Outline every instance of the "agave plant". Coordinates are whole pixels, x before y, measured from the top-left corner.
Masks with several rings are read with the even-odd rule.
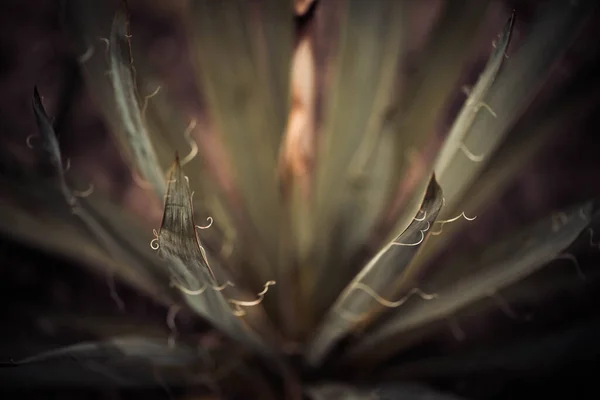
[[[517,17],[513,11],[491,47],[488,60],[447,131],[442,128],[490,8],[491,1],[446,1],[410,80],[404,73],[411,16],[417,2],[378,0],[281,1],[201,0],[170,5],[147,2],[147,7],[164,7],[185,26],[194,67],[192,86],[204,112],[193,115],[169,96],[168,87],[153,93],[146,88],[157,80],[129,23],[137,8],[104,1],[64,1],[65,25],[77,40],[79,59],[88,86],[104,112],[141,191],[164,202],[163,222],[152,231],[134,211],[112,203],[98,189],[88,196],[76,190],[82,179],[69,171],[50,116],[37,89],[32,102],[39,135],[28,140],[46,175],[2,155],[2,185],[11,189],[0,201],[0,230],[29,245],[60,254],[113,279],[121,280],[168,309],[167,322],[156,328],[130,325],[124,313],[114,323],[85,323],[73,318],[54,318],[101,334],[103,340],[78,343],[9,361],[3,376],[28,377],[36,364],[50,370],[69,357],[118,385],[204,388],[218,398],[296,399],[449,398],[408,384],[421,375],[441,375],[455,368],[467,373],[511,365],[500,356],[534,348],[541,359],[565,341],[526,339],[497,351],[460,359],[411,359],[410,350],[442,330],[450,330],[459,340],[470,317],[498,309],[515,318],[511,305],[579,284],[583,273],[572,249],[589,242],[598,213],[594,201],[581,203],[501,238],[487,249],[474,248],[448,261],[443,251],[558,129],[575,113],[584,113],[599,80],[590,70],[523,114],[594,8],[593,2],[550,1],[540,8],[525,39],[508,48]],[[208,343],[206,331],[178,333],[175,314],[187,310],[222,334],[216,343]],[[122,307],[122,301],[113,289],[114,300]],[[206,218],[207,226],[195,225]]]

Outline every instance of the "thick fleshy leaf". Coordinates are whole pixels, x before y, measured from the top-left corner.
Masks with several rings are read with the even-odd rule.
[[[56,175],[59,187],[67,203],[73,204],[75,200],[73,195],[68,187],[65,177],[64,167],[58,140],[54,131],[52,124],[47,115],[37,88],[34,88],[33,109],[37,124],[39,133],[42,140],[42,147],[44,154],[44,159]]]
[[[226,270],[219,268],[211,269],[196,235],[196,227],[194,223],[190,188],[177,159],[170,173],[162,224],[153,245],[158,251],[158,255],[169,267],[172,284],[180,290],[191,307],[223,332],[256,350],[268,353],[267,346],[246,326],[240,317],[247,315],[250,308],[257,307],[250,315],[260,315],[261,303],[269,288],[275,282],[267,282],[263,291],[253,299],[237,297],[243,295],[242,288],[236,287],[236,283],[230,281],[230,275]]]
[[[158,299],[169,302],[169,297],[163,268],[154,262],[148,260],[149,253],[147,243],[141,244],[139,240],[146,235],[136,230],[136,224],[128,217],[122,216],[123,211],[102,200],[89,202],[84,199],[78,199],[66,180],[58,140],[37,91],[34,96],[34,110],[42,140],[42,162],[50,167],[50,174],[57,178],[54,183],[45,181],[31,172],[20,169],[18,161],[6,154],[2,160],[11,164],[12,173],[3,174],[6,187],[12,187],[12,192],[4,196],[2,210],[6,217],[2,219],[2,229],[12,236],[29,244],[33,243],[47,250],[60,253],[96,267],[105,273],[116,274]],[[79,223],[83,223],[83,230]]]
[[[465,191],[460,202],[445,207],[444,214],[456,217],[462,213],[475,217],[482,212],[487,204],[513,182],[518,173],[523,170],[558,132],[565,129],[573,129],[574,122],[576,123],[594,107],[594,99],[600,85],[600,78],[596,72],[600,51],[590,50],[589,54],[591,62],[563,87],[557,90],[550,99],[537,105],[519,121],[496,150],[490,159]],[[432,236],[411,267],[414,273],[430,263],[432,259],[452,241],[456,234],[462,231],[469,222],[466,218],[460,218],[444,226],[440,235]]]
[[[525,42],[504,63],[503,69],[485,96],[472,99],[487,107],[480,107],[468,131],[461,142],[475,157],[484,157],[475,161],[463,154],[455,157],[444,167],[440,181],[449,211],[462,199],[462,195],[485,165],[522,113],[542,87],[555,63],[573,41],[582,28],[582,22],[586,20],[597,5],[593,2],[567,2],[555,0],[540,6],[540,13],[536,17]],[[449,216],[443,210],[442,217]],[[470,98],[465,105],[469,107]],[[476,91],[472,95],[479,96]]]
[[[486,97],[506,57],[506,52],[508,48],[515,20],[515,14],[513,10],[513,13],[507,22],[485,68],[473,89],[468,93],[468,97],[459,114],[456,118],[441,150],[436,161],[435,168],[435,173],[442,186],[445,186],[446,171],[453,158],[463,156],[464,158],[465,147],[464,143],[477,114],[485,105]],[[449,185],[454,184],[450,180]]]
[[[109,47],[110,55],[110,76],[118,112],[124,127],[134,160],[143,177],[152,184],[160,197],[164,196],[165,192],[164,177],[152,144],[141,112],[141,108],[138,100],[134,78],[133,62],[129,40],[130,35],[128,17],[124,9],[120,8],[114,18],[111,30]]]
[[[80,55],[79,60],[85,77],[94,99],[98,102],[119,142],[121,149],[129,156],[144,179],[150,183],[161,199],[164,195],[166,189],[162,166],[166,166],[172,157],[173,150],[168,142],[153,134],[151,141],[147,122],[142,114],[142,107],[138,98],[136,83],[137,74],[133,65],[131,48],[128,16],[123,5],[118,10],[113,3],[101,1],[84,2],[64,0],[64,21],[75,40]]]
[[[321,141],[318,154],[313,222],[313,253],[305,261],[303,284],[308,287],[305,296],[310,299],[316,311],[313,318],[320,318],[365,260],[359,254],[376,253],[383,245],[406,229],[417,212],[429,182],[433,157],[432,138],[438,118],[458,80],[466,56],[487,8],[487,2],[448,2],[424,57],[418,75],[412,79],[402,102],[397,95],[397,69],[405,20],[404,2],[379,1],[372,4],[357,0],[339,3],[344,7],[332,7],[330,19],[322,24],[329,30],[339,25],[338,52],[321,73],[332,81],[323,83],[325,94]],[[326,56],[317,51],[317,58]]]
[[[308,349],[307,355],[309,362],[314,365],[320,363],[334,344],[358,325],[368,324],[371,317],[370,311],[378,306],[392,308],[400,307],[413,295],[431,300],[431,296],[419,290],[415,290],[399,300],[387,300],[389,289],[395,278],[402,273],[427,237],[428,233],[442,206],[442,192],[433,178],[418,215],[404,232],[387,245],[367,264],[342,293],[325,319]]]
[[[435,294],[436,298],[430,301],[415,299],[409,301],[370,333],[363,337],[350,353],[350,358],[368,359],[370,362],[388,357],[395,351],[408,345],[415,338],[411,333],[428,325],[450,317],[463,308],[483,300],[529,276],[547,265],[569,247],[581,233],[586,230],[596,212],[593,203],[586,203],[561,214],[561,219],[554,216],[510,237],[507,241],[501,242],[484,252],[478,252],[469,259],[465,259],[447,267],[438,270],[418,286],[425,292]]]
[[[222,2],[202,0],[190,2],[189,32],[194,39],[194,59],[198,73],[198,84],[208,103],[208,113],[226,153],[219,162],[230,168],[235,186],[232,204],[239,230],[238,245],[244,248],[246,261],[252,267],[244,269],[245,279],[255,287],[277,277],[277,268],[280,262],[282,211],[277,174],[278,153],[288,117],[290,99],[289,80],[293,40],[293,22],[294,14],[292,1],[271,0],[260,2],[237,0]]]
[[[191,291],[196,291],[207,285],[209,281],[214,284],[215,277],[200,249],[196,233],[196,228],[194,224],[190,190],[185,176],[179,164],[178,158],[169,176],[168,187],[166,194],[163,218],[160,230],[157,236],[157,246],[159,256],[169,262],[171,269],[171,279],[176,284]]]
[[[195,190],[196,211],[201,215],[213,217],[212,229],[203,231],[202,236],[208,240],[207,251],[216,256],[229,253],[225,249],[231,247],[235,233],[230,217],[224,208],[223,194],[219,191],[207,168],[207,154],[218,160],[218,153],[210,140],[204,142],[200,139],[214,136],[205,116],[180,105],[176,94],[164,77],[155,70],[149,61],[149,51],[157,43],[134,31],[128,31],[124,38],[119,30],[127,29],[127,19],[122,10],[115,16],[117,9],[114,3],[98,0],[83,2],[67,0],[65,10],[65,24],[75,40],[77,50],[81,55],[79,60],[93,99],[99,104],[114,135],[136,171],[133,175],[135,183],[151,190],[153,185],[141,177],[133,146],[137,146],[138,153],[150,160],[155,152],[159,164],[160,180],[164,182],[165,176],[162,171],[168,168],[176,151],[182,154],[182,166],[191,163],[188,173],[191,185]],[[184,2],[164,4],[160,2],[129,2],[135,12],[136,6],[151,14],[157,13],[167,21],[181,19],[185,8]],[[118,86],[111,71],[115,65],[119,66],[117,75],[124,83]],[[111,27],[118,40],[111,47]],[[131,125],[140,128],[139,134],[131,135]],[[131,106],[124,112],[119,104],[124,102]]]
[[[556,370],[572,363],[579,365],[597,357],[597,340],[600,324],[593,305],[599,297],[597,289],[600,282],[600,271],[597,267],[599,255],[595,234],[599,227],[600,219],[597,215],[590,225],[564,253],[549,265],[517,283],[478,303],[461,309],[449,319],[410,334],[417,341],[425,341],[416,344],[417,349],[407,350],[407,354],[399,353],[378,371],[386,370],[382,379],[423,380],[439,379],[450,380],[466,378],[476,380],[487,376],[505,380],[514,377],[521,379],[527,376],[556,376]],[[450,339],[444,352],[432,354],[427,343],[438,343]],[[422,356],[418,349],[422,349],[428,355]]]

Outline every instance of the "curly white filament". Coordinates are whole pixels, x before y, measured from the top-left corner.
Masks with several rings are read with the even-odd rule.
[[[414,288],[409,291],[404,297],[397,301],[392,301],[385,299],[376,293],[372,288],[365,284],[361,283],[357,283],[353,288],[355,290],[361,290],[368,294],[376,301],[383,306],[389,308],[396,308],[404,304],[410,297],[414,295],[418,295],[421,299],[426,300],[431,300],[437,298],[437,294],[433,293],[431,294],[423,292],[420,288]]]
[[[199,295],[205,292],[209,287],[206,282],[200,289],[194,290],[188,289],[181,285],[176,282],[171,282],[171,286],[175,287],[182,292],[188,295]],[[228,287],[233,287],[235,286],[232,282],[228,281],[223,284],[219,286],[210,286],[211,289],[216,290],[214,291],[220,292],[224,290]]]
[[[161,85],[158,85],[156,89],[151,93],[150,94],[145,96],[144,99],[141,111],[141,114],[145,121],[145,117],[147,109],[149,102],[150,99],[154,97],[159,93],[161,89]]]
[[[397,246],[405,246],[409,247],[416,246],[420,245],[424,240],[425,239],[425,235],[423,231],[420,231],[421,235],[421,237],[418,241],[414,243],[410,243],[392,242],[392,245]]]
[[[228,300],[234,307],[233,314],[240,317],[246,315],[246,311],[241,308],[243,307],[250,307],[255,306],[259,304],[263,301],[265,295],[268,291],[269,287],[276,284],[276,281],[270,281],[266,282],[262,291],[257,294],[257,299],[252,301],[246,301],[231,299]]]
[[[463,211],[462,213],[455,217],[447,220],[436,221],[433,223],[437,223],[441,225],[439,231],[431,232],[430,234],[434,236],[440,235],[441,234],[443,230],[443,226],[448,223],[450,223],[456,221],[462,217],[463,218],[468,221],[472,221],[476,219],[477,217],[475,216],[471,218],[467,216]]]
[[[460,143],[459,147],[468,159],[474,162],[482,162],[486,156],[482,155],[476,155],[469,150],[465,145],[464,143]]]
[[[179,165],[184,166],[194,159],[198,153],[198,146],[195,140],[191,136],[191,134],[197,125],[197,121],[194,119],[190,121],[188,126],[184,132],[184,138],[189,144],[191,148],[190,153],[185,157],[181,161]]]
[[[196,225],[194,226],[198,229],[202,229],[201,230],[207,229],[211,227],[213,223],[213,218],[209,216],[208,218],[207,216],[208,225],[204,226]]]
[[[154,239],[152,239],[150,243],[150,247],[154,250],[158,250],[160,246],[159,241],[159,236],[158,232],[154,229],[153,228]]]
[[[421,236],[421,238],[415,243],[403,243],[395,241],[391,243],[391,245],[398,246],[405,246],[409,247],[421,245],[420,244],[424,241],[425,237],[425,233],[429,230],[431,225],[430,225],[429,221],[426,221],[427,225],[426,229],[420,230]]]
[[[379,304],[387,308],[396,308],[406,303],[406,301],[414,295],[418,296],[423,300],[432,300],[438,297],[435,293],[430,294],[425,292],[418,288],[411,289],[407,294],[397,301],[391,301],[384,298],[377,293],[369,286],[360,282],[352,286],[352,290],[361,290],[370,296]],[[357,315],[347,310],[340,309],[336,310],[341,317],[352,322],[358,322],[364,318],[365,314]]]
[[[424,221],[426,219],[427,215],[427,211],[425,210],[419,210],[419,213],[423,212],[423,216],[421,218],[415,217],[414,220],[420,222]]]
[[[497,118],[497,115],[493,110],[487,103],[481,102],[479,103],[478,103],[476,107],[476,111],[483,107],[484,108],[489,112],[492,117]]]

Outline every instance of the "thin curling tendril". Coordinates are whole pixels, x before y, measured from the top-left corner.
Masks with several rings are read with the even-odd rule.
[[[397,301],[391,301],[384,298],[369,286],[359,282],[352,286],[352,290],[361,290],[370,296],[378,303],[384,307],[389,308],[397,308],[404,304],[408,299],[414,295],[418,295],[422,300],[432,300],[437,298],[437,294],[433,293],[430,294],[425,292],[418,288],[411,289],[407,294]],[[342,318],[350,321],[355,322],[362,320],[365,314],[358,315],[346,310],[338,309],[337,312]]]
[[[408,243],[395,242],[397,241],[392,242],[392,245],[397,246],[405,246],[409,247],[421,245],[420,244],[424,241],[425,237],[425,233],[429,230],[431,225],[430,225],[429,221],[425,221],[427,222],[427,226],[425,229],[421,230],[420,229],[421,237],[416,243]]]
[[[191,148],[190,153],[183,158],[180,163],[182,167],[190,162],[197,156],[198,152],[198,146],[195,140],[191,136],[191,134],[197,125],[197,121],[194,119],[190,121],[190,122],[183,135],[185,139],[189,144]]]
[[[454,222],[461,218],[463,218],[468,221],[472,221],[476,219],[477,218],[476,216],[469,218],[464,212],[460,212],[462,213],[453,218],[446,220],[436,221],[434,222],[440,224],[440,228],[439,231],[431,232],[430,234],[434,236],[440,235],[441,234],[443,230],[443,226],[448,223]]]
[[[213,222],[214,221],[212,217],[210,217],[210,216],[206,218],[208,222],[208,225],[203,226],[197,225],[194,226],[197,228],[202,230],[210,228],[212,226]]]
[[[483,161],[485,157],[484,155],[477,155],[473,153],[468,149],[464,143],[460,143],[459,147],[465,156],[471,161],[478,163]]]
[[[153,231],[154,239],[152,239],[150,243],[150,247],[154,250],[158,250],[160,248],[159,239],[159,235],[155,228]]]
[[[176,282],[171,282],[171,285],[187,295],[199,295],[203,293],[210,288],[215,291],[220,292],[224,290],[228,287],[236,287],[231,281],[228,281],[223,284],[219,286],[210,286],[205,283],[201,288],[196,290],[192,290],[188,289]]]
[[[265,295],[268,291],[270,286],[275,285],[276,281],[271,280],[266,282],[262,291],[257,294],[257,299],[252,301],[246,301],[231,299],[228,300],[234,307],[233,314],[239,317],[246,315],[246,311],[241,308],[244,307],[251,307],[259,305],[263,300]]]
[[[93,194],[95,188],[93,184],[94,183],[89,183],[89,184],[88,188],[84,191],[82,191],[72,190],[72,194],[77,197],[81,198],[85,198],[91,196],[89,195]]]
[[[425,210],[420,210],[417,212],[421,213],[422,211],[423,215],[421,218],[415,217],[414,220],[420,222],[424,221],[426,219],[427,215],[427,211]]]

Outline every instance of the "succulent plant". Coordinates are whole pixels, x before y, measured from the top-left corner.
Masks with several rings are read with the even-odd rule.
[[[143,92],[155,78],[128,24],[132,13],[126,5],[102,1],[64,1],[65,24],[76,39],[86,83],[102,108],[139,185],[164,203],[162,222],[152,235],[131,211],[110,202],[97,191],[88,196],[74,189],[79,181],[69,176],[53,124],[36,89],[32,107],[40,134],[30,142],[46,176],[2,156],[2,182],[12,193],[2,197],[0,230],[27,243],[60,254],[124,282],[168,308],[168,331],[131,327],[118,323],[104,341],[78,343],[12,361],[1,372],[27,375],[26,368],[43,363],[48,369],[68,356],[123,386],[150,385],[203,388],[217,398],[296,399],[434,399],[453,398],[409,384],[419,373],[460,368],[502,368],[502,358],[495,352],[471,367],[473,360],[413,359],[405,355],[423,340],[448,327],[460,338],[462,321],[496,308],[514,317],[510,303],[531,295],[540,298],[573,280],[544,280],[545,272],[561,261],[574,281],[585,276],[570,249],[589,242],[598,213],[595,201],[584,202],[512,233],[486,249],[470,249],[464,257],[440,257],[461,231],[572,114],[583,111],[599,80],[587,69],[551,97],[522,114],[543,85],[550,70],[576,36],[594,7],[593,2],[548,1],[539,11],[524,42],[508,49],[517,17],[514,11],[500,32],[488,60],[448,130],[441,128],[476,43],[491,1],[446,1],[409,80],[403,74],[411,12],[417,2],[381,0],[263,1],[201,1],[151,4],[165,7],[185,25],[193,61],[193,89],[205,113],[193,116],[162,88],[160,92]],[[206,332],[178,334],[174,314],[186,309],[221,333],[216,343],[208,343]],[[525,345],[548,353],[557,345],[531,339],[501,351],[517,355]],[[195,225],[206,217],[207,226]]]

